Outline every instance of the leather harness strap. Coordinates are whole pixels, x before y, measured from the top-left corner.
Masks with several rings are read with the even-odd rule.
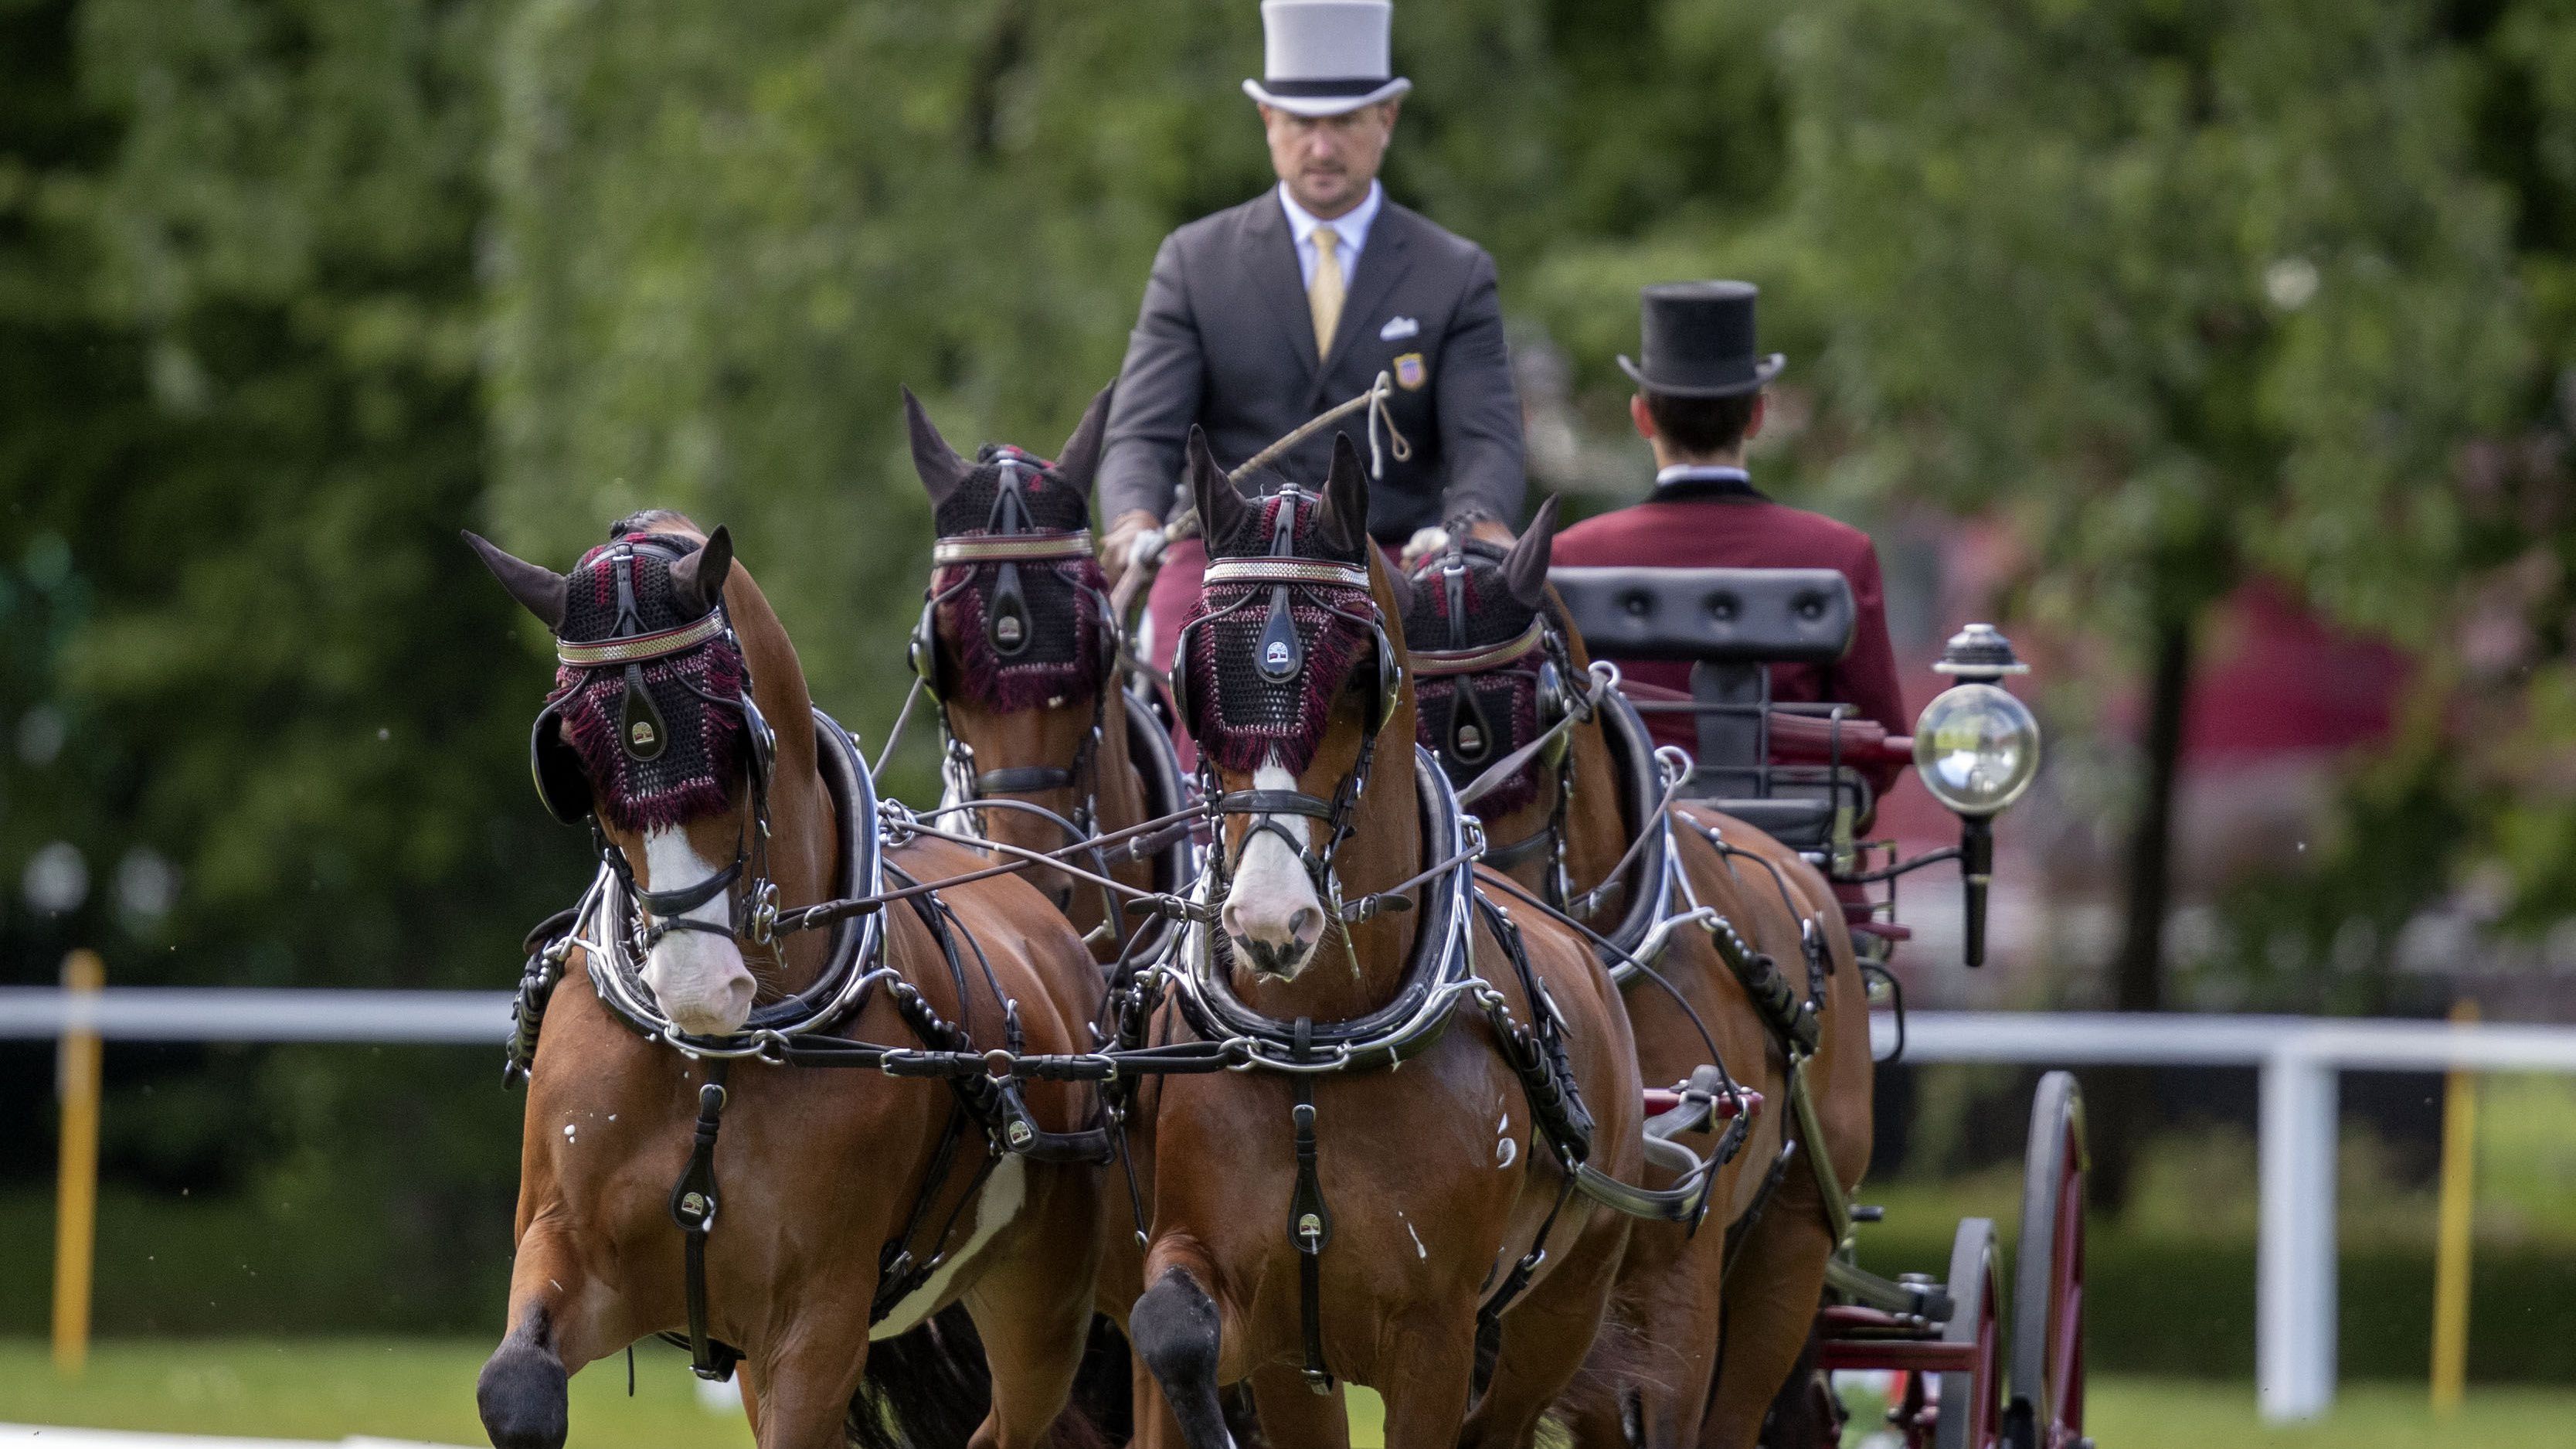
[[[723,1082],[729,1065],[720,1059],[707,1062],[708,1081],[701,1087],[692,1151],[686,1168],[672,1189],[669,1212],[684,1234],[684,1280],[687,1327],[686,1345],[691,1353],[693,1370],[700,1379],[719,1381],[729,1379],[742,1356],[738,1350],[710,1338],[705,1256],[707,1237],[718,1215],[719,1199],[713,1157],[727,1095]]]
[[[1298,1072],[1295,1076],[1292,1118],[1297,1177],[1290,1207],[1290,1238],[1299,1255],[1301,1329],[1305,1361],[1301,1372],[1310,1389],[1320,1395],[1331,1395],[1336,1384],[1324,1358],[1320,1314],[1320,1255],[1332,1236],[1332,1220],[1320,1186],[1312,1074]],[[1312,1020],[1302,1017],[1296,1021],[1297,1052],[1301,1061],[1311,1055]]]

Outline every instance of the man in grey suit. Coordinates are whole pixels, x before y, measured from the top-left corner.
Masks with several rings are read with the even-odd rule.
[[[1386,197],[1375,176],[1409,81],[1389,76],[1390,0],[1266,0],[1266,80],[1244,84],[1261,109],[1279,187],[1174,231],[1159,249],[1114,395],[1099,478],[1104,563],[1113,578],[1160,547],[1159,529],[1177,509],[1186,435],[1193,423],[1205,429],[1218,461],[1232,468],[1329,407],[1366,391],[1382,370],[1394,379],[1388,417],[1412,449],[1404,461],[1387,452],[1371,490],[1370,531],[1383,545],[1415,555],[1445,545],[1450,529],[1507,537],[1525,491],[1522,431],[1490,256]],[[1149,602],[1149,643],[1164,666],[1176,625],[1199,591],[1205,556],[1196,539],[1170,545]],[[1329,428],[1274,464],[1280,477],[1319,488],[1330,460]],[[1343,428],[1360,441],[1368,420],[1355,414]]]

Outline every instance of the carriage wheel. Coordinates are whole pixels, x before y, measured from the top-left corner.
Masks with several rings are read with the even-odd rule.
[[[1985,1218],[1962,1219],[1955,1234],[1947,1286],[1954,1310],[1940,1337],[1944,1343],[1973,1343],[1976,1349],[1974,1370],[1939,1373],[1935,1444],[1938,1449],[1991,1449],[1999,1443],[2002,1380],[1996,1238],[1992,1222]]]
[[[2010,1400],[2005,1433],[2013,1449],[2073,1449],[2083,1443],[2084,1376],[2083,1315],[2086,1152],[2081,1095],[2073,1075],[2059,1070],[2042,1078],[2034,1105],[2025,1169],[2025,1186],[2014,1279]]]

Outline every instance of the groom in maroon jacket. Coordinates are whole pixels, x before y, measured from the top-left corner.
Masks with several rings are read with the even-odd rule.
[[[1848,653],[1833,665],[1773,665],[1773,698],[1779,702],[1843,702],[1896,735],[1911,733],[1886,626],[1880,567],[1868,535],[1839,521],[1772,501],[1754,487],[1744,463],[1745,445],[1764,424],[1767,385],[1784,364],[1781,354],[1757,355],[1754,322],[1756,287],[1738,281],[1650,285],[1644,292],[1642,364],[1622,355],[1618,364],[1641,388],[1630,402],[1631,420],[1653,450],[1658,473],[1647,501],[1573,525],[1555,538],[1551,561],[1558,566],[1833,568],[1850,580],[1856,605],[1855,631]],[[1625,678],[1688,693],[1690,666],[1687,662],[1617,660]],[[1646,717],[1658,743],[1696,749],[1690,716],[1656,711]],[[1865,767],[1881,796],[1903,774],[1901,763]]]

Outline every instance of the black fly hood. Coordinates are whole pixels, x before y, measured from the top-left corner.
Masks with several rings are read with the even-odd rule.
[[[1433,751],[1456,786],[1465,787],[1491,766],[1536,739],[1564,698],[1562,646],[1545,613],[1516,597],[1504,575],[1505,549],[1479,540],[1466,540],[1416,566],[1404,625],[1414,669],[1419,743]],[[1536,799],[1541,758],[1534,755],[1517,773],[1484,791],[1475,808],[1490,819],[1504,816]]]
[[[1332,704],[1372,648],[1378,653],[1378,695],[1372,707],[1372,730],[1394,705],[1396,668],[1370,588],[1365,537],[1348,549],[1318,526],[1322,500],[1292,486],[1246,509],[1246,519],[1230,538],[1209,538],[1210,562],[1201,599],[1181,628],[1174,682],[1180,712],[1204,756],[1221,768],[1247,774],[1273,759],[1293,773],[1309,766],[1325,734]]]
[[[745,777],[745,738],[762,728],[748,704],[748,671],[721,605],[686,617],[670,569],[699,547],[696,541],[680,535],[629,532],[587,553],[568,575],[563,619],[557,630],[559,667],[554,691],[536,725],[534,761],[540,792],[557,817],[575,821],[593,811],[610,825],[633,831],[666,828],[722,810]]]
[[[1088,493],[1061,478],[1049,462],[1009,446],[991,445],[938,504],[928,624],[938,636],[916,640],[915,662],[942,698],[962,698],[999,713],[1093,698],[1114,663],[1105,578],[1091,548]],[[944,640],[960,665],[955,678],[938,678],[937,640]]]

